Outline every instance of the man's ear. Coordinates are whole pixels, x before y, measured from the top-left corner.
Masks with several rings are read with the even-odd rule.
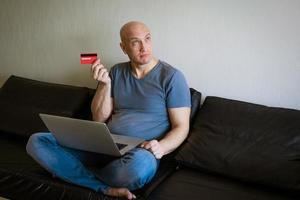
[[[124,54],[127,55],[125,45],[121,42],[120,41],[120,46]]]

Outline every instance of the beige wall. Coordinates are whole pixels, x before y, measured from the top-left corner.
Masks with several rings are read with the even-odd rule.
[[[166,61],[182,70],[191,86],[199,90],[205,95],[213,95],[242,100],[273,106],[280,106],[300,109],[300,0],[225,0],[192,0],[186,1],[176,0],[30,0],[0,0],[0,85],[12,74],[40,80],[84,86],[95,87],[95,82],[89,78],[89,68],[79,64],[79,52],[100,52],[104,64],[108,66],[127,59],[122,53],[118,46],[119,40],[118,32],[121,25],[128,20],[141,20],[148,24],[152,30],[156,57]]]

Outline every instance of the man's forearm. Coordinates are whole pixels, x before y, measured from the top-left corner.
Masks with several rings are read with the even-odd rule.
[[[153,153],[156,158],[160,159],[165,155],[175,150],[186,138],[188,134],[189,128],[189,124],[190,108],[188,107],[181,107],[177,108],[174,108],[168,109],[169,113],[169,116],[171,124],[171,130],[159,141],[156,140],[146,141],[141,144],[141,147],[146,149]]]
[[[172,152],[173,151],[178,147],[179,147],[181,143],[185,140],[188,134],[189,128],[190,127],[183,126],[179,126],[173,128],[168,132],[164,138],[159,141],[159,142],[162,147],[164,151],[164,155],[165,155]]]
[[[107,84],[99,83],[96,93],[92,101],[91,107],[93,118],[94,121],[105,122],[110,116],[112,112],[113,108],[113,102],[111,96],[111,84]]]

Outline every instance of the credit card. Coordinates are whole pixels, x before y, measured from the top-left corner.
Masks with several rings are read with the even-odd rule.
[[[97,59],[97,53],[84,53],[80,54],[80,64],[93,64]]]

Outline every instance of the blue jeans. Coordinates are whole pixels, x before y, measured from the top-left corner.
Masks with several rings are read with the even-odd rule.
[[[155,174],[159,165],[159,160],[156,159],[152,153],[142,148],[135,148],[128,152],[120,158],[109,158],[99,154],[64,147],[58,144],[56,140],[51,133],[35,133],[29,139],[26,148],[29,155],[54,176],[71,183],[90,188],[98,192],[105,192],[110,187],[125,187],[132,191],[140,188],[151,180]],[[108,163],[107,160],[111,160]]]

